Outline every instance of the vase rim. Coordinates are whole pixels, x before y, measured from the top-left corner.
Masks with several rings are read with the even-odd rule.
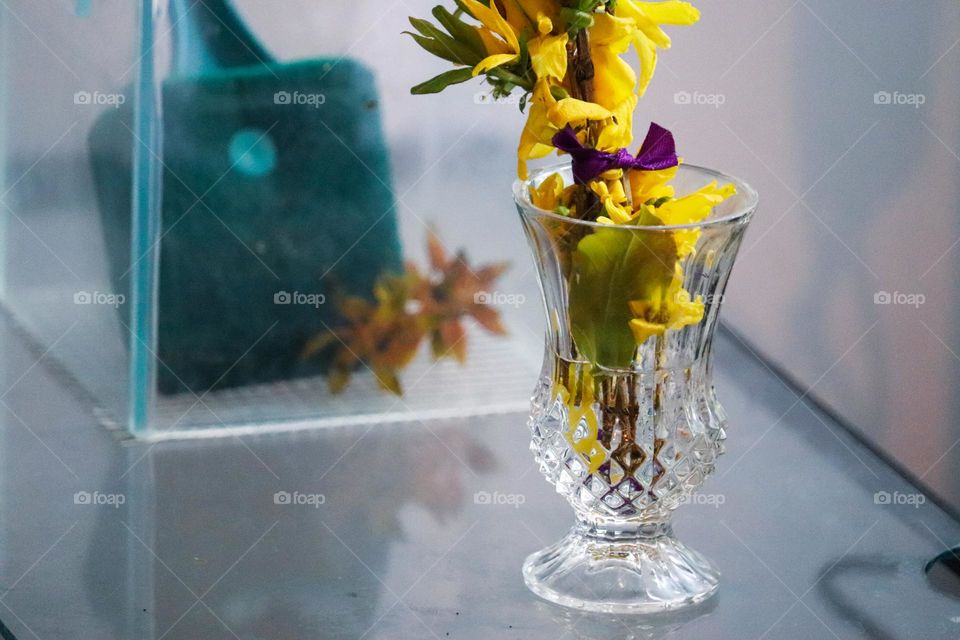
[[[530,200],[529,187],[539,177],[572,169],[569,161],[543,167],[524,180],[519,179],[514,182],[513,189],[514,200],[522,212],[529,212],[545,217],[572,224],[600,228],[614,228],[619,226],[633,230],[656,231],[670,231],[718,227],[747,222],[756,210],[759,202],[759,196],[756,190],[743,180],[709,168],[687,163],[680,164],[680,170],[693,170],[724,183],[733,184],[737,189],[737,195],[745,198],[744,203],[731,213],[715,218],[708,218],[700,222],[684,224],[660,225],[611,225],[589,220],[571,218],[535,206]]]

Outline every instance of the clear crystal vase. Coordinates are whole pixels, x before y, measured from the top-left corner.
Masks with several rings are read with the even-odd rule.
[[[706,558],[673,537],[670,515],[702,485],[723,452],[726,419],[712,384],[711,347],[723,296],[742,238],[757,204],[757,194],[741,181],[698,167],[682,165],[674,182],[678,195],[692,192],[713,180],[734,185],[738,194],[717,206],[709,218],[697,224],[677,226],[606,226],[569,218],[532,206],[529,190],[558,170],[569,185],[572,181],[569,167],[550,168],[515,186],[515,197],[538,269],[547,316],[546,349],[541,377],[534,393],[530,418],[531,448],[543,474],[574,509],[576,522],[566,538],[528,557],[523,567],[524,581],[533,592],[551,602],[583,610],[617,613],[653,613],[701,602],[717,591],[719,572]],[[702,305],[702,320],[649,337],[643,344],[629,343],[629,351],[603,353],[610,361],[588,362],[582,354],[599,351],[587,341],[622,330],[619,324],[587,326],[620,312],[607,307],[622,304],[618,291],[603,291],[604,286],[637,288],[664,253],[665,240],[695,243],[695,250],[677,264],[664,264],[682,279],[682,291],[668,293]],[[590,280],[578,248],[585,239],[596,233],[612,234],[603,237],[614,253],[613,282]]]

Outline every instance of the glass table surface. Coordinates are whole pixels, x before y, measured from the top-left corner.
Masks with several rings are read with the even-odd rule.
[[[538,473],[529,451],[525,415],[515,414],[184,442],[122,443],[104,429],[44,360],[28,350],[5,325],[0,409],[0,618],[3,638],[50,640],[81,637],[95,639],[436,639],[831,638],[960,638],[960,601],[933,589],[923,570],[926,562],[960,540],[960,524],[850,434],[777,376],[731,332],[722,333],[715,350],[718,392],[729,414],[727,452],[700,496],[677,511],[674,524],[681,539],[713,559],[723,573],[718,595],[699,607],[677,614],[648,617],[585,615],[543,603],[524,588],[519,569],[526,555],[560,538],[571,524],[571,510]]]

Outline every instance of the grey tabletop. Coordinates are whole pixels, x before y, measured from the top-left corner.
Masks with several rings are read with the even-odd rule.
[[[571,524],[571,510],[536,471],[528,448],[523,414],[156,445],[117,442],[47,366],[2,327],[4,348],[0,427],[0,616],[3,638],[50,640],[64,638],[224,639],[571,638],[960,638],[960,602],[933,589],[924,573],[924,563],[960,539],[959,524],[776,375],[727,332],[716,344],[717,388],[730,416],[728,451],[698,500],[679,509],[675,519],[678,536],[713,559],[723,572],[720,593],[705,604],[680,614],[646,617],[582,615],[538,601],[523,585],[519,568],[525,555],[561,537]]]

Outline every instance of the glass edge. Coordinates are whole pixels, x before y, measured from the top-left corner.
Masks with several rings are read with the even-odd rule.
[[[636,230],[667,232],[681,230],[701,229],[746,224],[751,219],[759,204],[759,194],[746,182],[736,177],[699,165],[685,163],[681,166],[699,171],[736,186],[738,195],[745,195],[748,201],[735,212],[703,222],[678,225],[635,225],[628,228]],[[594,221],[574,219],[536,207],[529,199],[528,185],[538,176],[564,170],[570,167],[569,161],[548,166],[536,171],[527,179],[516,179],[513,184],[513,198],[523,216],[529,212],[537,216],[571,224],[597,228],[608,228],[612,226]]]

